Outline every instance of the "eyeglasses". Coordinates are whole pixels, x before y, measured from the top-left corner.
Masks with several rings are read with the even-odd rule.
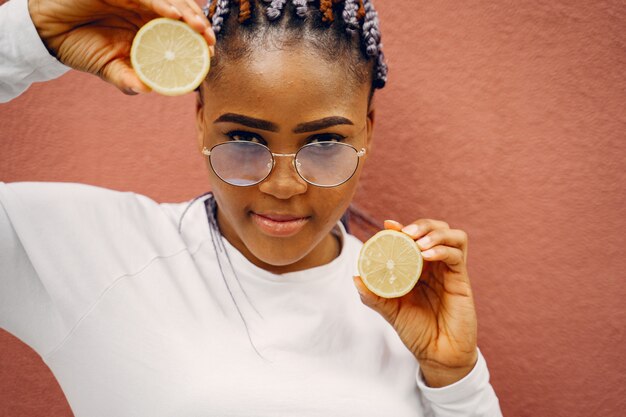
[[[230,185],[245,187],[255,185],[265,180],[271,174],[276,162],[276,157],[292,157],[293,166],[300,177],[309,184],[321,187],[335,187],[347,182],[354,174],[358,167],[360,158],[366,154],[366,148],[358,150],[351,145],[341,142],[315,142],[304,145],[295,153],[288,154],[271,152],[267,146],[256,142],[235,140],[221,143],[214,146],[209,150],[205,146],[201,152],[207,156],[212,169],[219,178]]]

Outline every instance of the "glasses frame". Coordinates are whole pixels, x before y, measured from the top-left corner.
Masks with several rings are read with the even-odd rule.
[[[351,175],[343,181],[339,183],[331,185],[323,185],[307,180],[300,172],[299,168],[301,164],[297,160],[297,155],[305,148],[317,145],[320,143],[311,143],[301,146],[296,153],[276,153],[271,151],[267,146],[260,143],[244,141],[230,141],[217,144],[208,149],[206,146],[203,147],[202,154],[208,157],[209,163],[215,175],[227,184],[239,187],[248,187],[257,185],[264,181],[270,176],[274,169],[276,162],[276,157],[292,157],[292,164],[296,172],[300,178],[309,184],[323,188],[331,188],[339,186],[350,180],[354,175],[358,169],[361,157],[366,154],[366,148],[362,148],[358,150],[350,144],[339,142],[330,142],[334,144],[348,147],[354,150],[357,157],[357,162]],[[213,150],[217,147],[234,142],[253,143],[266,149],[272,157],[272,165],[267,175],[258,181],[251,184],[242,185],[240,184],[233,184],[227,181],[216,172],[211,161],[211,155]]]

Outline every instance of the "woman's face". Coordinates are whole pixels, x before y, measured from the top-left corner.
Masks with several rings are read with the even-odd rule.
[[[339,140],[352,145],[357,149],[366,148],[366,155],[360,158],[358,169],[350,180],[334,188],[322,188],[306,183],[296,172],[291,157],[278,157],[270,176],[257,185],[246,187],[231,186],[219,179],[209,166],[211,187],[218,204],[218,222],[225,238],[257,266],[276,273],[284,273],[318,266],[329,262],[338,255],[339,244],[330,232],[347,208],[354,194],[363,164],[369,152],[374,119],[373,107],[368,108],[369,84],[356,85],[339,64],[329,64],[308,48],[291,48],[287,50],[258,51],[251,60],[241,60],[235,63],[222,62],[222,74],[217,81],[205,82],[203,89],[204,103],[197,108],[199,146],[208,148],[235,138],[262,142],[274,153],[295,153],[302,146],[313,141]]]

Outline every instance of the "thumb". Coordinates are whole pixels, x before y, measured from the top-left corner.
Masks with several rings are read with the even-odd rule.
[[[360,276],[353,276],[353,282],[359,293],[362,303],[377,312],[391,324],[395,323],[398,314],[399,304],[399,298],[387,298],[381,297],[370,291],[363,282]]]
[[[118,58],[105,65],[100,73],[101,78],[114,85],[124,93],[131,95],[141,93],[147,93],[152,90],[140,80],[131,66],[129,58]]]

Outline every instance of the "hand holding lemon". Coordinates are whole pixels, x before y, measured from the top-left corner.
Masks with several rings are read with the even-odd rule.
[[[163,17],[184,21],[192,30],[203,37],[209,47],[215,45],[215,36],[206,17],[194,0],[28,0],[29,13],[40,37],[50,53],[67,66],[96,75],[114,85],[128,95],[152,90],[137,75],[130,63],[130,54],[132,42],[139,29],[153,19]]]
[[[359,261],[359,270],[362,277],[355,277],[354,281],[364,304],[381,314],[394,328],[403,342],[415,356],[429,386],[439,387],[451,384],[461,379],[471,371],[477,360],[477,323],[473,297],[467,270],[467,235],[464,231],[450,228],[444,221],[421,219],[405,227],[396,221],[385,221],[385,229],[364,244]],[[409,245],[416,240],[415,247]]]

